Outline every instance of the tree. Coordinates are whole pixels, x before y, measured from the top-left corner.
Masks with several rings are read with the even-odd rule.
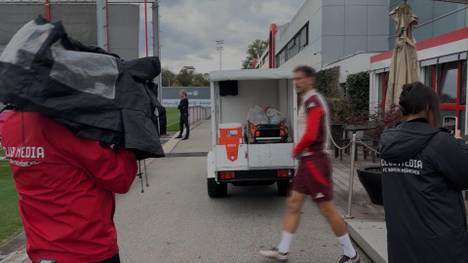
[[[171,71],[168,69],[164,69],[163,67],[162,72],[162,85],[165,87],[175,86],[176,78],[176,74],[175,74]]]
[[[185,87],[190,86],[193,84],[194,75],[195,71],[193,67],[183,67],[179,72],[179,73],[176,78],[181,86]]]
[[[195,74],[193,77],[193,79],[192,86],[199,87],[204,87],[209,86],[209,83],[208,74],[203,74],[199,73],[201,74]]]
[[[267,41],[257,39],[250,44],[249,45],[247,51],[247,56],[243,62],[242,64],[242,68],[244,69],[253,68],[252,63],[255,59],[256,61],[260,60],[268,45]]]
[[[188,66],[186,66],[181,69],[177,75],[174,75],[174,79],[175,80],[171,81],[171,86],[181,86],[186,87],[190,86],[197,87],[204,87],[209,86],[209,75],[205,73],[198,73],[196,72],[194,67]],[[171,74],[165,73],[169,76]]]
[[[186,86],[201,87],[205,87],[209,86],[209,74],[205,73],[196,73],[195,68],[188,66],[184,66],[177,75],[168,69],[162,69],[162,83],[163,87],[170,87],[181,86],[188,87]]]

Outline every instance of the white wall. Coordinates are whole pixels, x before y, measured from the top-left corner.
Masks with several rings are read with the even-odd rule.
[[[346,78],[350,75],[365,71],[369,71],[370,67],[370,57],[378,53],[360,53],[362,54],[357,54],[331,64],[324,66],[325,69],[332,68],[338,66],[340,67],[340,80],[339,78],[340,83],[346,82]]]
[[[299,65],[303,65],[303,64],[312,66],[318,70],[321,66],[322,56],[321,57],[322,41],[322,22],[321,1],[313,0],[307,0],[299,10],[297,14],[294,17],[287,25],[279,27],[279,32],[276,39],[276,53],[278,54],[283,48],[304,25],[309,21],[309,39],[307,47],[302,50],[292,58],[279,67],[283,68],[293,68]]]
[[[294,136],[294,125],[291,125],[295,122],[293,117],[297,109],[294,108],[294,99],[296,98],[294,95],[294,88],[292,84],[292,81],[282,80],[279,83],[279,88],[278,86],[279,94],[279,98],[278,96],[279,104],[279,109],[287,118],[287,124],[289,128],[289,132],[290,136]]]
[[[302,7],[298,11],[291,21],[284,27],[279,27],[279,33],[277,39],[276,48],[277,48],[276,52],[279,52],[300,29],[309,21],[309,45],[311,42],[310,40],[315,40],[321,37],[321,1],[313,0],[306,0]]]
[[[304,4],[292,20],[288,23],[279,27],[279,33],[277,39],[276,52],[279,53],[283,48],[300,29],[309,21],[309,37],[308,46],[285,63],[279,66],[282,68],[293,68],[298,65],[305,64],[312,66],[319,70],[326,64],[332,63],[338,59],[345,57],[358,52],[365,52],[367,53],[388,50],[389,19],[388,16],[389,0],[306,0]]]

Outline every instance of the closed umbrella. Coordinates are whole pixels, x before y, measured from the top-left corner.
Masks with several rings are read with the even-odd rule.
[[[385,104],[388,111],[391,107],[399,104],[399,98],[403,85],[414,82],[419,80],[418,71],[416,41],[413,35],[413,28],[417,23],[417,18],[412,11],[411,7],[406,2],[390,12],[390,16],[394,19],[396,30],[396,39],[390,69],[389,80]]]

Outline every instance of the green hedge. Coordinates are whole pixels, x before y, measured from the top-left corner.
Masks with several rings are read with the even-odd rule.
[[[324,96],[328,98],[331,97],[338,97],[339,95],[338,86],[339,88],[339,76],[340,74],[339,67],[335,67],[333,68],[327,69],[319,71],[316,76],[316,81],[315,85],[317,90]]]
[[[340,97],[328,97],[327,100],[330,112],[330,117],[332,124],[338,124],[347,123],[350,115],[351,113],[351,106],[346,98]]]
[[[4,242],[20,232],[22,229],[22,225],[19,214],[18,209],[18,196],[8,162],[6,161],[0,161],[0,244],[1,246]]]
[[[369,112],[369,72],[360,72],[362,73],[353,74],[348,76],[346,82],[346,89],[347,97],[351,105],[352,110],[354,114],[361,114]]]

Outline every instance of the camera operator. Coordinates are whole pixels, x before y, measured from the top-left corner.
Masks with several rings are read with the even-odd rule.
[[[124,149],[114,150],[96,141],[79,138],[63,126],[39,113],[31,112],[14,112],[6,119],[2,133],[2,144],[11,167],[19,196],[19,208],[27,240],[26,250],[32,262],[83,263],[120,263],[116,229],[113,219],[115,210],[115,193],[124,193],[128,191],[136,175],[137,169],[134,153]]]

